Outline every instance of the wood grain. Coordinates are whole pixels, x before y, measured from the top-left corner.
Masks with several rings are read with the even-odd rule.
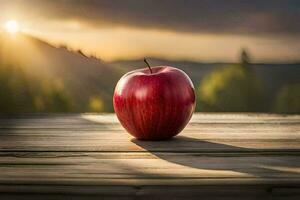
[[[140,199],[235,199],[300,199],[300,115],[238,114],[195,114],[190,123],[181,134],[172,140],[159,142],[145,142],[136,140],[124,131],[113,114],[38,115],[4,116],[0,117],[0,199]]]

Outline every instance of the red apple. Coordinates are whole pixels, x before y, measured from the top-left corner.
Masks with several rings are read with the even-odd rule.
[[[127,73],[120,79],[116,86],[113,98],[113,103],[115,112],[120,122],[129,133],[138,139],[143,140],[166,140],[176,135],[182,131],[189,121],[195,109],[195,93],[193,84],[187,74],[176,68],[168,66],[159,66],[151,68],[148,64],[149,68],[135,70]]]

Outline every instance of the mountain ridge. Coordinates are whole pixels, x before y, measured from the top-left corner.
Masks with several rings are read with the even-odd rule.
[[[113,91],[112,85],[116,84],[117,80],[121,77],[122,73],[118,70],[103,62],[97,59],[84,56],[79,53],[63,48],[56,47],[46,42],[27,35],[17,35],[17,36],[9,38],[4,41],[0,39],[0,63],[8,65],[19,65],[31,77],[36,77],[51,81],[56,80],[62,81],[77,105],[88,103],[90,97],[95,96],[100,96],[107,103],[106,107],[110,107],[103,111],[112,111],[111,99],[111,95]],[[81,106],[75,111],[87,111],[86,106]]]
[[[105,108],[100,111],[105,111],[109,112],[113,111],[112,104],[112,98],[114,87],[121,76],[127,72],[136,69],[141,68],[146,66],[142,59],[122,60],[110,62],[106,62],[92,56],[85,55],[82,51],[75,51],[71,50],[67,47],[57,47],[45,41],[33,36],[20,34],[13,36],[5,35],[0,33],[0,64],[19,65],[27,73],[31,76],[47,80],[51,82],[57,80],[61,81],[77,106],[74,112],[83,112],[90,111],[88,105],[91,98],[98,97],[104,102]],[[280,88],[289,83],[294,82],[299,82],[300,72],[300,63],[254,63],[250,65],[253,70],[263,82],[265,87],[268,98],[267,102],[269,105]],[[152,66],[161,65],[168,65],[176,67],[186,72],[191,78],[195,86],[196,90],[204,77],[215,69],[221,67],[225,67],[231,65],[236,65],[239,63],[217,62],[199,62],[183,60],[177,61],[158,58],[147,58]]]

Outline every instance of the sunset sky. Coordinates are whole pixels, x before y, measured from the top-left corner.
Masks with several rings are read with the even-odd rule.
[[[200,61],[236,61],[241,48],[247,48],[255,62],[282,62],[300,60],[300,0],[253,0],[249,1],[237,0],[112,0],[18,0],[0,0],[0,22],[4,28],[6,21],[13,20],[18,22],[21,31],[38,37],[56,45],[64,44],[73,49],[82,49],[85,53],[94,55],[108,61],[119,59],[129,59],[147,56],[152,56],[173,59],[184,59]]]

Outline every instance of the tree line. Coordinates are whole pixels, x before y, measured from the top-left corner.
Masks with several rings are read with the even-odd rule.
[[[214,112],[263,112],[286,113],[292,114],[295,113],[300,113],[300,83],[291,83],[284,86],[279,90],[273,102],[267,106],[265,89],[262,80],[259,79],[251,67],[251,63],[247,51],[243,50],[241,54],[240,64],[221,67],[212,72],[203,79],[199,85],[197,92],[198,102],[197,111]]]
[[[267,106],[270,107],[266,110],[266,101],[265,90],[262,82],[252,69],[250,59],[247,52],[243,51],[241,54],[241,60],[240,64],[220,67],[211,72],[210,74],[206,75],[196,88],[197,98],[197,107],[196,111],[211,112],[264,112],[287,113],[300,113],[300,83],[291,83],[281,88],[271,104]],[[108,110],[111,106],[112,101],[106,102],[100,96],[95,94],[88,98],[87,102],[82,102],[84,109],[82,111],[82,105],[76,105],[73,98],[68,92],[63,80],[56,80],[50,81],[28,76],[21,67],[8,65],[4,64],[0,64],[0,113],[17,113],[64,112],[102,112]]]

